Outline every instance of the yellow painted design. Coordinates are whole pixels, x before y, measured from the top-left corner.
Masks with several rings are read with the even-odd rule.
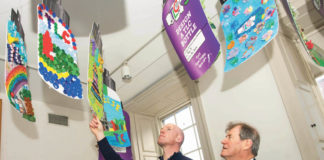
[[[101,73],[104,72],[103,67],[101,64],[99,67],[99,70]]]
[[[99,57],[98,60],[99,63],[101,64],[105,63],[104,62],[103,58]]]
[[[8,34],[8,38],[7,36],[8,40],[8,43],[11,44],[14,42],[18,42],[20,40],[18,38],[14,37],[13,38],[9,32]]]
[[[47,63],[42,59],[44,58],[39,57],[39,62],[43,63],[43,65],[47,70],[53,72],[51,73],[57,74],[58,78],[58,79],[62,78],[66,78],[70,75],[69,74],[68,72],[61,73],[57,73],[57,71],[51,67],[47,65]]]
[[[117,103],[116,108],[117,113],[120,107],[119,103],[118,105]]]

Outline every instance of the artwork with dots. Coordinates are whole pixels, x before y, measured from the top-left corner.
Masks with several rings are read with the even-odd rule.
[[[6,74],[5,82],[5,86],[7,95],[9,99],[10,104],[18,111],[22,114],[24,118],[30,121],[35,122],[34,109],[33,111],[31,100],[31,94],[28,83],[26,66],[27,68],[27,56],[26,49],[24,41],[24,34],[22,26],[20,22],[20,15],[18,11],[16,13],[13,9],[11,12],[11,17],[8,21],[7,28],[7,51],[5,65],[5,76]]]
[[[227,0],[222,6],[220,14],[220,19],[223,30],[226,43],[226,58],[224,70],[226,72],[231,70],[235,68],[241,64],[245,62],[254,55],[265,46],[277,35],[279,26],[277,8],[274,0]]]
[[[92,110],[97,116],[100,120],[103,120],[104,113],[103,104],[103,74],[104,70],[103,67],[102,46],[102,41],[100,36],[99,25],[98,25],[94,23],[93,26],[90,36],[89,62],[88,75],[88,100]]]
[[[128,134],[126,124],[125,118],[123,114],[123,111],[121,101],[117,93],[112,89],[108,87],[104,84],[103,86],[104,102],[104,106],[105,120],[103,125],[105,130],[104,133],[110,145],[117,147],[127,147],[131,145]]]
[[[74,36],[71,30],[67,24],[62,21],[61,17],[58,17],[54,11],[49,8],[44,4],[39,4],[37,8],[38,14],[38,70],[41,77],[49,86],[58,92],[70,98],[77,99],[82,99],[82,89],[81,82],[79,78],[79,69],[77,63],[77,50],[76,41]]]

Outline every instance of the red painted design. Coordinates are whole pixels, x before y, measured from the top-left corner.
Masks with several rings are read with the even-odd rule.
[[[71,36],[66,32],[68,31],[63,31],[62,35],[62,39],[63,38],[65,43],[68,44],[70,44],[70,42],[67,38]]]
[[[175,7],[176,3],[177,5],[177,0],[175,0],[173,6],[173,8],[174,12],[178,12],[180,7],[179,6],[180,6],[179,4],[177,9]]]
[[[117,127],[115,123],[111,120],[111,122],[113,126],[113,130],[116,131],[117,129]]]
[[[50,35],[48,31],[47,30],[43,36],[43,54],[44,54],[49,58],[50,58],[51,61],[54,61],[54,57],[50,55],[50,52],[54,51],[53,50],[53,46]]]
[[[123,138],[124,134],[121,134],[121,139],[124,143],[125,142],[127,141]]]
[[[311,50],[313,47],[314,46],[312,42],[311,41],[311,40],[308,41],[304,44],[306,44],[308,49]]]

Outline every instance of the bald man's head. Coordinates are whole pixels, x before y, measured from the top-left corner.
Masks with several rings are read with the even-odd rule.
[[[162,147],[163,147],[167,145],[176,145],[180,148],[184,140],[184,134],[182,130],[177,126],[173,124],[166,124],[160,131],[160,135],[158,140],[158,144]]]

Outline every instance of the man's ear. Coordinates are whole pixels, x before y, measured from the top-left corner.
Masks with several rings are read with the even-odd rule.
[[[248,149],[252,148],[253,143],[251,139],[245,139],[244,142],[243,149]]]
[[[181,136],[178,134],[176,137],[176,141],[177,143],[181,143]]]

